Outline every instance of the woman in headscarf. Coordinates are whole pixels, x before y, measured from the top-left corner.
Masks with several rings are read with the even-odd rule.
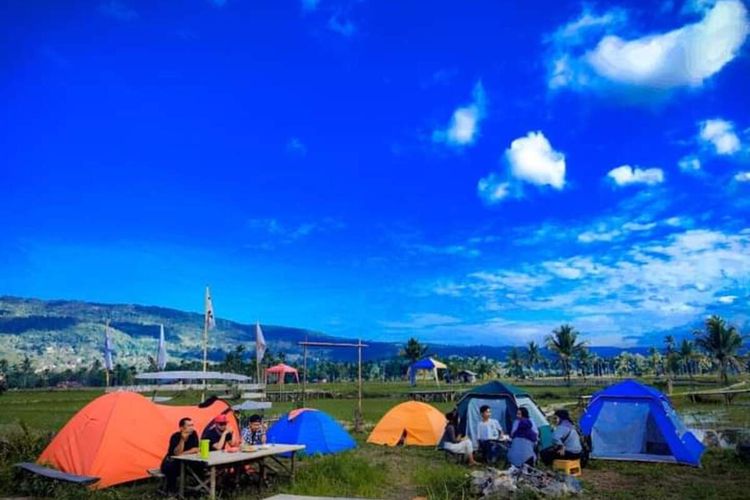
[[[516,467],[520,467],[525,463],[533,466],[536,460],[535,445],[538,435],[533,429],[531,421],[527,418],[522,418],[518,420],[516,428],[511,435],[512,441],[508,452],[507,459],[510,464]]]
[[[540,454],[542,461],[547,465],[551,465],[555,459],[570,460],[580,459],[582,450],[581,440],[576,428],[567,410],[563,409],[554,411],[554,415],[557,421],[553,435],[554,445],[542,451]]]
[[[473,456],[473,446],[471,441],[465,437],[458,434],[458,412],[454,410],[446,414],[447,422],[444,433],[438,446],[438,448],[447,450],[454,454],[465,455],[469,466],[477,464]]]

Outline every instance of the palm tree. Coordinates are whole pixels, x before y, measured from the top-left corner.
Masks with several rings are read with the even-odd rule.
[[[526,365],[530,372],[533,373],[533,369],[536,364],[540,362],[542,358],[540,352],[540,347],[535,341],[530,341],[527,347],[526,361]]]
[[[655,376],[659,376],[659,367],[662,363],[662,356],[657,348],[653,346],[649,348],[648,355],[649,365]]]
[[[576,354],[576,360],[579,367],[583,376],[584,384],[586,381],[586,377],[588,373],[592,366],[593,360],[594,362],[594,357],[589,350],[585,346]]]
[[[521,378],[523,375],[523,371],[524,363],[519,351],[517,347],[513,347],[509,353],[508,358],[507,365],[509,374],[517,379]]]
[[[572,325],[564,324],[553,331],[546,339],[547,348],[551,351],[556,354],[561,365],[568,385],[571,383],[570,374],[570,364],[572,359],[585,347],[585,343],[576,341],[579,334]]]
[[[416,338],[410,338],[407,342],[401,354],[411,363],[413,363],[422,358],[427,352],[428,348],[426,345],[422,345]]]
[[[702,349],[714,360],[719,364],[720,370],[720,380],[724,385],[728,385],[728,371],[730,367],[740,371],[740,364],[737,356],[737,352],[742,345],[743,339],[739,332],[735,326],[728,326],[724,319],[716,315],[712,315],[706,322],[705,331],[695,331],[696,338],[695,343]]]
[[[677,357],[675,350],[675,338],[671,335],[667,335],[664,340],[666,347],[664,361],[664,370],[667,380],[667,393],[672,394],[673,379]]]
[[[696,357],[695,344],[687,339],[683,339],[679,351],[679,357],[683,364],[688,375],[691,380],[693,376],[692,364]]]

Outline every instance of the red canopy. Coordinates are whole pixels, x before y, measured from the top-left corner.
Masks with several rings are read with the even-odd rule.
[[[268,374],[275,374],[277,377],[277,383],[283,383],[285,374],[289,373],[294,374],[297,383],[299,383],[299,378],[298,371],[294,368],[290,366],[281,363],[274,366],[270,367],[265,370],[265,375],[266,383],[268,383]]]

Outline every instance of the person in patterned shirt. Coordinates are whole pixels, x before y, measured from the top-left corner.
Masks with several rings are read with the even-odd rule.
[[[264,425],[261,416],[257,414],[253,414],[249,419],[247,427],[243,428],[242,433],[241,432],[243,443],[251,445],[261,445],[266,444],[266,434]]]

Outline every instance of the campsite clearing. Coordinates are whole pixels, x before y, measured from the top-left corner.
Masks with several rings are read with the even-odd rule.
[[[405,499],[420,495],[433,499],[453,499],[468,494],[467,468],[446,461],[442,455],[430,447],[389,447],[365,444],[368,433],[355,435],[359,448],[343,454],[300,460],[295,484],[279,483],[267,494],[277,493],[393,499]],[[719,498],[723,499],[744,498],[750,489],[750,466],[739,461],[732,451],[712,448],[704,454],[701,468],[664,464],[594,461],[584,473],[585,498]],[[20,482],[15,479],[10,464],[35,459],[49,438],[49,433],[60,429],[81,407],[101,394],[101,390],[71,390],[67,391],[12,391],[0,396],[0,444],[11,447],[13,454],[0,457],[0,495],[18,495],[36,492],[58,497],[80,498],[82,490],[69,486],[58,487],[52,492],[48,483],[26,477]],[[695,403],[677,398],[673,401],[678,410],[707,425],[750,429],[750,397],[742,395],[729,406],[719,403]],[[408,385],[404,384],[375,384],[365,387],[366,398],[363,407],[367,433],[391,407],[407,400]],[[352,424],[356,400],[350,398],[356,389],[341,384],[331,391],[343,395],[338,399],[309,400],[308,406],[320,409],[346,424]],[[548,409],[565,402],[575,402],[580,393],[592,393],[602,387],[537,387],[524,385],[541,407]],[[92,498],[156,498],[156,483],[146,481],[85,494]],[[187,392],[175,396],[170,405],[194,404],[199,395]],[[291,403],[275,403],[268,416],[284,414],[295,406]],[[230,497],[240,499],[258,499],[254,490],[245,489]],[[442,411],[450,410],[452,403],[440,403],[433,405]],[[28,435],[22,430],[21,423],[28,429]]]

